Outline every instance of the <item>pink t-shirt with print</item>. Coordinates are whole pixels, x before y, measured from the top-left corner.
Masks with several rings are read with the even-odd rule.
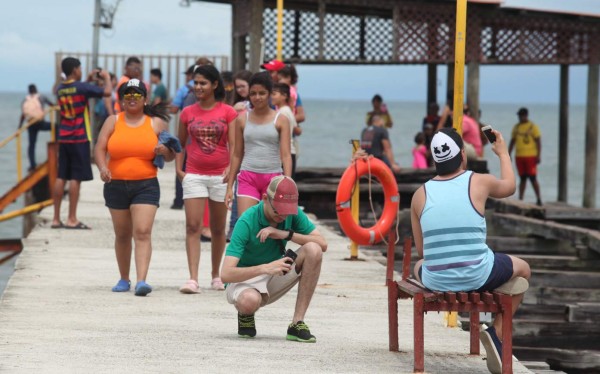
[[[186,149],[187,155],[186,172],[202,175],[221,175],[230,163],[228,138],[229,124],[237,117],[237,113],[231,106],[218,102],[212,109],[208,110],[202,109],[199,104],[191,105],[183,109],[180,118],[180,126],[185,126],[187,130],[189,139]]]

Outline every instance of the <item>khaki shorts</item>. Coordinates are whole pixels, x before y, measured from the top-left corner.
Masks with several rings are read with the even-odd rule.
[[[296,268],[294,265],[291,270],[286,274],[281,276],[273,275],[261,275],[240,283],[230,283],[226,289],[227,299],[230,304],[235,304],[242,292],[248,289],[254,289],[261,293],[262,298],[261,307],[274,302],[280,298],[295,286],[298,282],[301,275],[296,272]]]

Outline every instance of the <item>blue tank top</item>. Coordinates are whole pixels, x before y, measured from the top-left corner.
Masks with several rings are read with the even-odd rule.
[[[486,220],[473,206],[469,193],[469,188],[473,171],[467,171],[457,177],[447,180],[431,180],[425,183],[426,202],[421,215],[420,222],[423,234],[423,249],[424,261],[422,269],[422,280],[424,285],[431,290],[444,291],[468,291],[475,290],[483,286],[490,274],[494,263],[494,255],[486,243]]]

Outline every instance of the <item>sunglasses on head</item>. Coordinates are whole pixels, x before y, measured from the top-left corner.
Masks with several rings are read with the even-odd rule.
[[[126,100],[138,100],[142,99],[143,95],[139,93],[127,93],[123,95],[123,99]]]

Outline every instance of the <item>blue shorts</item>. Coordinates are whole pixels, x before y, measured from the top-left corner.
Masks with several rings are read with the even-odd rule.
[[[150,179],[128,181],[130,180],[113,180],[109,183],[105,183],[103,192],[106,206],[111,209],[129,209],[132,204],[145,204],[159,206],[160,196],[160,188],[157,177]]]
[[[83,143],[59,143],[58,176],[59,179],[67,180],[88,181],[93,179],[90,154],[90,142],[85,142]]]
[[[501,253],[494,253],[494,263],[491,272],[483,286],[476,290],[478,292],[488,291],[492,291],[499,287],[511,279],[514,271],[513,268],[513,264],[511,259],[508,255]],[[420,279],[422,279],[422,265],[418,271]]]

